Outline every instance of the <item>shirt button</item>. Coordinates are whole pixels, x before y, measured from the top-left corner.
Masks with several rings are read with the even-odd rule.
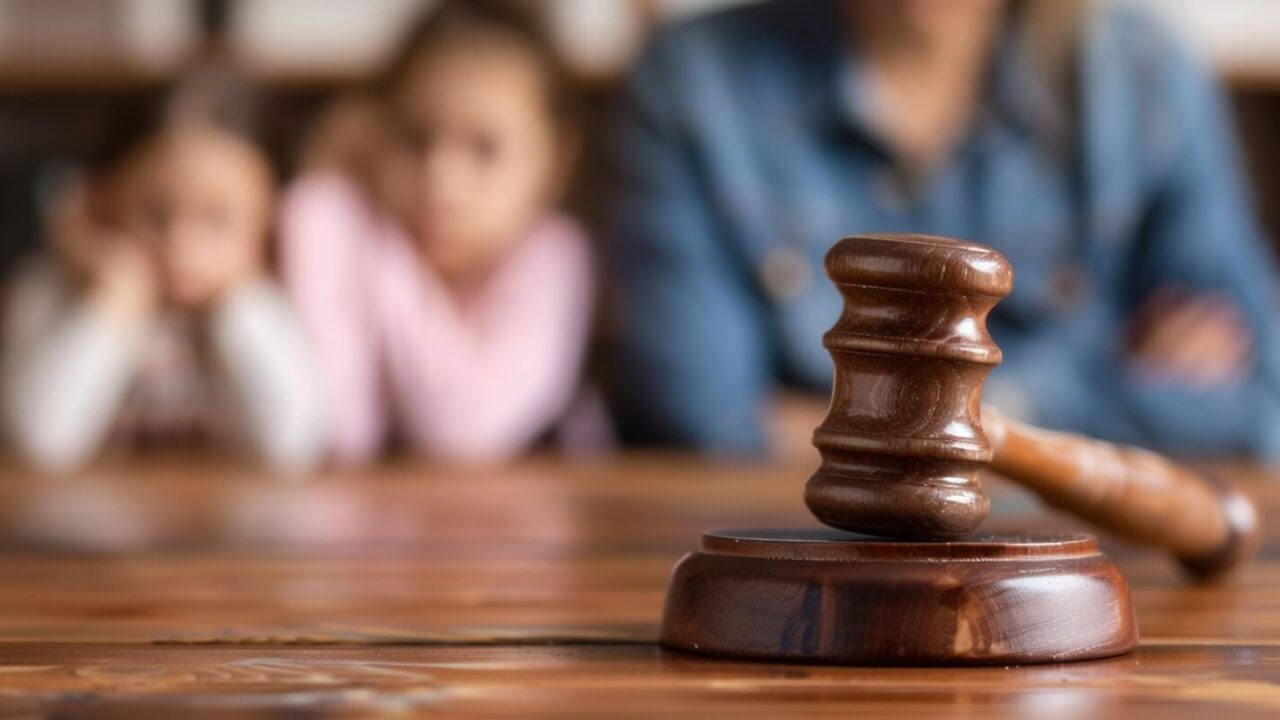
[[[812,270],[806,256],[796,248],[784,247],[771,250],[761,264],[760,271],[761,280],[767,294],[775,300],[781,301],[794,297],[806,289],[812,277]]]

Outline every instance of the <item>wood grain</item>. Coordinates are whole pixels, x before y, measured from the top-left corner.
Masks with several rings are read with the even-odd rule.
[[[956,541],[899,541],[827,529],[819,531],[728,530],[704,533],[700,549],[683,557],[673,571],[663,612],[660,645],[693,654],[756,660],[872,666],[1018,665],[1100,659],[1130,652],[1137,644],[1137,629],[1128,584],[1112,560],[1099,552],[1095,537],[1085,534],[1054,534],[975,536]]]
[[[466,474],[403,465],[301,485],[279,484],[232,467],[174,459],[105,469],[79,482],[51,483],[0,469],[0,716],[221,715],[588,717],[1123,717],[1200,718],[1218,715],[1269,717],[1280,711],[1280,536],[1270,530],[1259,561],[1215,585],[1187,585],[1175,562],[1159,553],[1106,540],[1103,545],[1130,579],[1142,640],[1135,654],[1112,660],[1025,668],[927,669],[831,668],[710,660],[661,651],[655,644],[665,585],[674,560],[695,546],[701,530],[725,526],[815,527],[799,496],[810,465],[735,467],[678,458],[638,458],[577,466],[537,460],[500,472]],[[1002,531],[1086,530],[1082,523],[1043,509],[1024,491],[984,477],[994,508],[986,526]],[[1256,467],[1223,465],[1209,468],[1244,485],[1268,514],[1280,508],[1280,477]]]
[[[74,649],[59,645],[0,650],[0,712],[111,713],[121,717],[203,712],[228,715],[293,713],[317,717],[448,716],[595,718],[706,717],[779,718],[1054,718],[1213,717],[1215,712],[1262,719],[1280,713],[1280,691],[1274,683],[1280,648],[1269,645],[1236,645],[1228,648],[1157,644],[1128,656],[1085,664],[956,670],[831,668],[708,660],[664,652],[651,646],[530,646],[495,649],[480,647],[391,647],[372,652],[354,648],[219,647],[194,650],[109,645]]]
[[[813,440],[823,462],[806,485],[805,500],[816,517],[835,528],[867,534],[907,538],[957,538],[976,530],[990,509],[977,475],[992,456],[979,416],[983,381],[1003,355],[986,330],[987,313],[1012,289],[1013,270],[1003,255],[983,245],[943,237],[906,234],[848,236],[834,245],[826,255],[825,270],[844,300],[841,315],[822,339],[835,365],[830,412],[814,433]]]
[[[1248,561],[1256,549],[1262,532],[1256,506],[1228,482],[1197,474],[1156,453],[1132,447],[1119,446],[1081,436],[1043,430],[1007,419],[992,408],[983,408],[983,427],[994,449],[990,469],[1033,491],[1045,502],[1132,541],[1152,545],[1173,553],[1194,577],[1211,578]]]

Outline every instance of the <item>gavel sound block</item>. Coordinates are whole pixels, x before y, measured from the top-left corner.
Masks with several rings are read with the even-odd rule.
[[[704,534],[700,550],[684,557],[673,571],[662,622],[661,641],[666,647],[697,653],[763,659],[856,664],[1004,664],[1082,660],[1122,654],[1136,646],[1137,629],[1126,579],[1090,535],[998,536],[971,535],[990,509],[977,473],[987,467],[1031,489],[1047,502],[1125,538],[1169,550],[1195,576],[1205,578],[1227,571],[1254,552],[1258,531],[1255,508],[1242,494],[1176,466],[1156,454],[1020,425],[981,405],[981,384],[1002,355],[985,330],[988,311],[1012,288],[1013,273],[1005,257],[982,245],[916,234],[848,237],[830,250],[825,267],[846,301],[842,315],[823,340],[836,365],[831,411],[813,437],[823,462],[806,486],[805,502],[829,530],[721,531]]]

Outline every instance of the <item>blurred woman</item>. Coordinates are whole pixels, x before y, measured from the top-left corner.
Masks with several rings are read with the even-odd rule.
[[[83,466],[109,444],[128,447],[218,444],[238,448],[275,471],[302,472],[316,464],[321,446],[321,415],[304,334],[281,292],[266,276],[265,252],[272,210],[273,182],[268,163],[252,139],[248,92],[228,75],[198,71],[159,99],[98,158],[85,180],[66,192],[49,225],[49,255],[31,265],[17,277],[6,310],[3,374],[4,414],[10,439],[24,458],[45,471],[68,472]]]
[[[632,77],[614,145],[618,180],[611,228],[621,292],[618,401],[623,431],[634,441],[683,445],[718,452],[757,452],[765,447],[763,416],[774,388],[786,383],[826,394],[832,368],[820,337],[839,315],[840,298],[822,273],[822,256],[844,234],[891,231],[954,235],[992,245],[1010,258],[1017,274],[1014,291],[991,315],[989,326],[1006,359],[987,382],[987,397],[1010,414],[1048,426],[1181,453],[1280,456],[1280,333],[1274,320],[1274,264],[1250,207],[1224,102],[1205,69],[1148,17],[1122,4],[1068,0],[791,0],[752,4],[667,29],[656,38]],[[816,402],[806,432],[822,412]]]
[[[301,178],[286,196],[280,221],[285,278],[313,337],[324,380],[330,425],[327,452],[340,464],[359,464],[375,458],[393,436],[419,456],[456,462],[491,462],[515,456],[540,437],[565,412],[575,388],[589,324],[593,277],[587,241],[579,227],[558,208],[576,148],[565,78],[550,44],[523,4],[483,1],[443,3],[413,30],[382,82],[368,91],[369,103],[348,105],[344,149],[325,154],[339,165]]]

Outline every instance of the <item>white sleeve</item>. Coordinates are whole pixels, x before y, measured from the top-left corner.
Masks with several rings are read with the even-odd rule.
[[[135,375],[145,333],[143,326],[125,327],[106,316],[77,293],[55,267],[48,263],[29,267],[15,281],[5,313],[3,368],[3,412],[8,435],[20,456],[44,472],[61,473],[71,472],[87,463],[105,442]]]
[[[257,458],[276,471],[294,474],[310,471],[317,465],[323,450],[323,427],[319,389],[304,331],[285,298],[273,285],[264,280],[239,288],[224,300],[212,317],[211,334],[215,364],[240,436]]]

